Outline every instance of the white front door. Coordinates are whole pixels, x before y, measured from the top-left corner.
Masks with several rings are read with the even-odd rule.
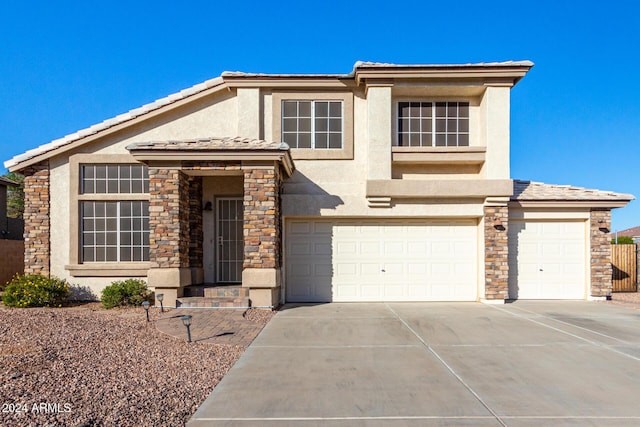
[[[216,266],[216,281],[219,283],[237,283],[241,282],[243,262],[244,258],[243,219],[243,198],[217,198],[216,221],[216,255],[217,259]]]
[[[513,299],[585,299],[587,287],[586,278],[586,257],[587,249],[585,221],[558,221],[510,220],[509,225],[509,297]]]
[[[450,220],[432,221],[403,219],[369,220],[295,220],[286,221],[286,300],[293,302],[321,302],[325,301],[346,302],[369,301],[469,301],[477,299],[477,226],[475,220]]]

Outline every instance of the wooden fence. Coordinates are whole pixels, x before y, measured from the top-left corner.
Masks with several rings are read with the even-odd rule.
[[[638,269],[637,247],[633,244],[611,244],[612,253],[613,287],[613,292],[637,292],[637,277]]]

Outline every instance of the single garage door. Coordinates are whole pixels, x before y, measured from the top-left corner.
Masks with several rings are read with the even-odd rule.
[[[288,302],[320,302],[409,301],[469,301],[477,299],[477,226],[475,220],[441,221],[399,220],[295,220],[286,220],[285,251],[286,285],[286,297]]]
[[[513,299],[584,299],[586,294],[586,255],[587,251],[586,232],[586,225],[584,221],[536,221],[528,220],[518,221],[510,220],[509,225],[509,295]]]

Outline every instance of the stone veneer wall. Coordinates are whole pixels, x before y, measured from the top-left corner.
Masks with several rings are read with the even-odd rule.
[[[151,268],[174,268],[189,267],[189,248],[190,244],[189,217],[189,188],[188,177],[180,169],[164,169],[149,167],[149,189],[150,197],[149,216],[150,238],[150,262]]]
[[[280,202],[280,193],[281,179],[275,166],[267,168],[252,168],[244,171],[244,234],[245,246],[244,250],[245,256],[243,268],[280,268],[280,241],[281,231],[279,214]]]
[[[24,182],[24,270],[24,274],[40,274],[50,276],[50,175],[48,162],[43,162],[27,167],[20,172],[25,175]]]
[[[592,210],[590,216],[590,241],[591,251],[590,255],[591,273],[591,287],[590,294],[594,297],[606,297],[611,295],[613,286],[612,281],[611,248],[611,236],[610,232],[611,222],[611,212],[607,209],[601,210]]]
[[[189,259],[190,267],[203,268],[203,235],[202,212],[202,176],[189,177],[189,222],[190,236]]]
[[[485,250],[485,299],[490,300],[503,300],[508,299],[508,276],[509,272],[508,259],[508,207],[504,206],[484,206],[484,228]],[[494,226],[497,218],[501,220],[502,226],[497,228]]]

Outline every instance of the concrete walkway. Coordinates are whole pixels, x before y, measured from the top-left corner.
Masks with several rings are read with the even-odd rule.
[[[333,304],[287,307],[275,316],[191,419],[188,426],[390,426],[640,426],[640,314],[634,310],[602,303],[576,302],[518,302],[501,306],[490,306],[477,303],[427,303]]]

